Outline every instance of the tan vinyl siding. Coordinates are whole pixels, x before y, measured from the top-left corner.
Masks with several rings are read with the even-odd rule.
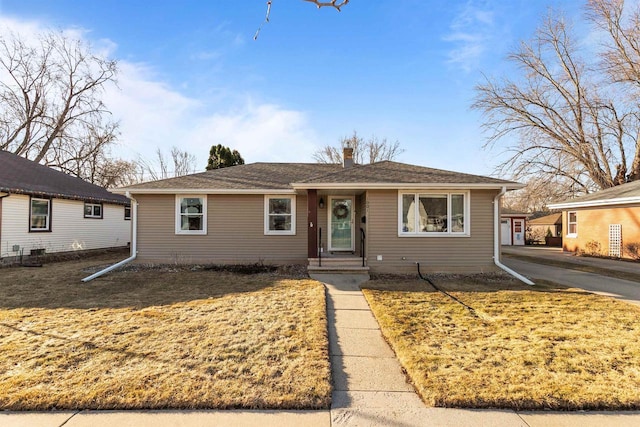
[[[398,237],[398,190],[373,190],[367,192],[367,228],[368,264],[372,272],[399,272],[412,273],[416,272],[416,262],[420,262],[422,271],[441,272],[475,272],[495,270],[493,259],[493,199],[498,192],[489,190],[474,190],[470,192],[470,214],[471,228],[469,237]],[[377,260],[378,255],[382,256],[382,261]]]
[[[209,195],[207,201],[207,235],[175,235],[175,195],[132,195],[138,200],[138,260],[143,262],[196,263],[253,263],[257,262],[290,264],[307,262],[307,196],[301,195],[296,196],[296,235],[264,235],[264,195]]]

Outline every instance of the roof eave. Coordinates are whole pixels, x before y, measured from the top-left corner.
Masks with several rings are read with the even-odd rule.
[[[92,202],[98,202],[119,205],[128,205],[128,201],[109,198],[101,197],[70,194],[41,191],[19,189],[13,188],[14,189],[2,188],[0,191],[0,195],[4,194],[11,195],[11,194],[49,198],[54,198],[79,201]]]
[[[617,198],[614,199],[596,200],[580,202],[569,202],[553,204],[547,205],[551,209],[565,209],[576,208],[595,207],[606,206],[623,205],[636,203],[640,203],[640,196],[633,196],[635,197]]]
[[[292,189],[216,189],[212,188],[192,189],[176,188],[160,189],[128,188],[123,188],[115,189],[111,191],[119,194],[126,194],[127,192],[133,194],[147,194],[156,195],[169,194],[242,194],[246,195],[259,194],[294,194],[297,192]]]
[[[501,189],[504,187],[508,190],[514,190],[524,188],[524,184],[508,182],[509,183],[292,183],[291,186],[295,189],[308,189],[329,190],[334,189],[338,190],[351,189],[376,190],[379,189]]]

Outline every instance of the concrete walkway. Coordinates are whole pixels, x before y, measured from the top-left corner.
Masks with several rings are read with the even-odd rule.
[[[328,327],[333,386],[331,418],[333,426],[350,425],[390,425],[401,422],[406,425],[406,414],[412,410],[423,409],[424,405],[415,392],[411,385],[407,383],[401,367],[394,354],[383,338],[377,322],[373,316],[359,286],[363,279],[358,276],[337,276],[323,277],[327,293]]]

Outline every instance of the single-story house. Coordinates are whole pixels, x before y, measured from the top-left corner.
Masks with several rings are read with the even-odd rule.
[[[628,258],[634,258],[630,247],[634,244],[640,246],[640,181],[634,181],[573,199],[549,205],[549,209],[562,209],[563,247],[565,251],[583,252],[595,255]]]
[[[527,223],[527,214],[525,213],[508,210],[503,208],[501,214],[501,245],[514,246],[525,245],[525,238]]]
[[[362,165],[353,164],[351,149],[345,149],[345,164],[265,163],[246,164],[168,179],[134,185],[116,190],[132,199],[134,215],[134,230],[132,256],[141,262],[166,263],[242,263],[305,264],[312,268],[329,268],[335,261],[379,272],[416,272],[416,261],[426,271],[448,271],[471,272],[494,270],[499,259],[499,201],[505,191],[523,187],[515,182],[388,161]]]
[[[103,188],[66,174],[6,151],[0,151],[0,259],[14,258],[23,255],[64,252],[127,246],[131,240],[131,215],[130,202],[126,197],[112,193]]]
[[[561,246],[562,238],[562,213],[555,213],[527,220],[527,240],[536,243],[544,243],[551,246]]]

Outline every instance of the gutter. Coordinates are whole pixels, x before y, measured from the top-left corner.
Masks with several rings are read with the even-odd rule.
[[[137,210],[138,204],[136,200],[130,196],[129,190],[128,192],[127,190],[126,195],[132,202],[131,206],[132,208],[132,230],[131,253],[130,257],[106,268],[89,276],[82,279],[82,282],[87,282],[92,280],[103,275],[128,263],[136,259],[137,255]]]
[[[493,257],[495,265],[521,281],[528,285],[535,285],[535,283],[501,263],[500,258],[500,211],[499,206],[500,198],[505,194],[507,190],[506,186],[503,186],[499,194],[494,199],[494,255]]]
[[[640,203],[640,197],[636,196],[631,197],[608,199],[595,200],[579,202],[571,202],[551,204],[547,206],[551,209],[559,209],[584,208],[606,206],[621,205],[637,203]]]

